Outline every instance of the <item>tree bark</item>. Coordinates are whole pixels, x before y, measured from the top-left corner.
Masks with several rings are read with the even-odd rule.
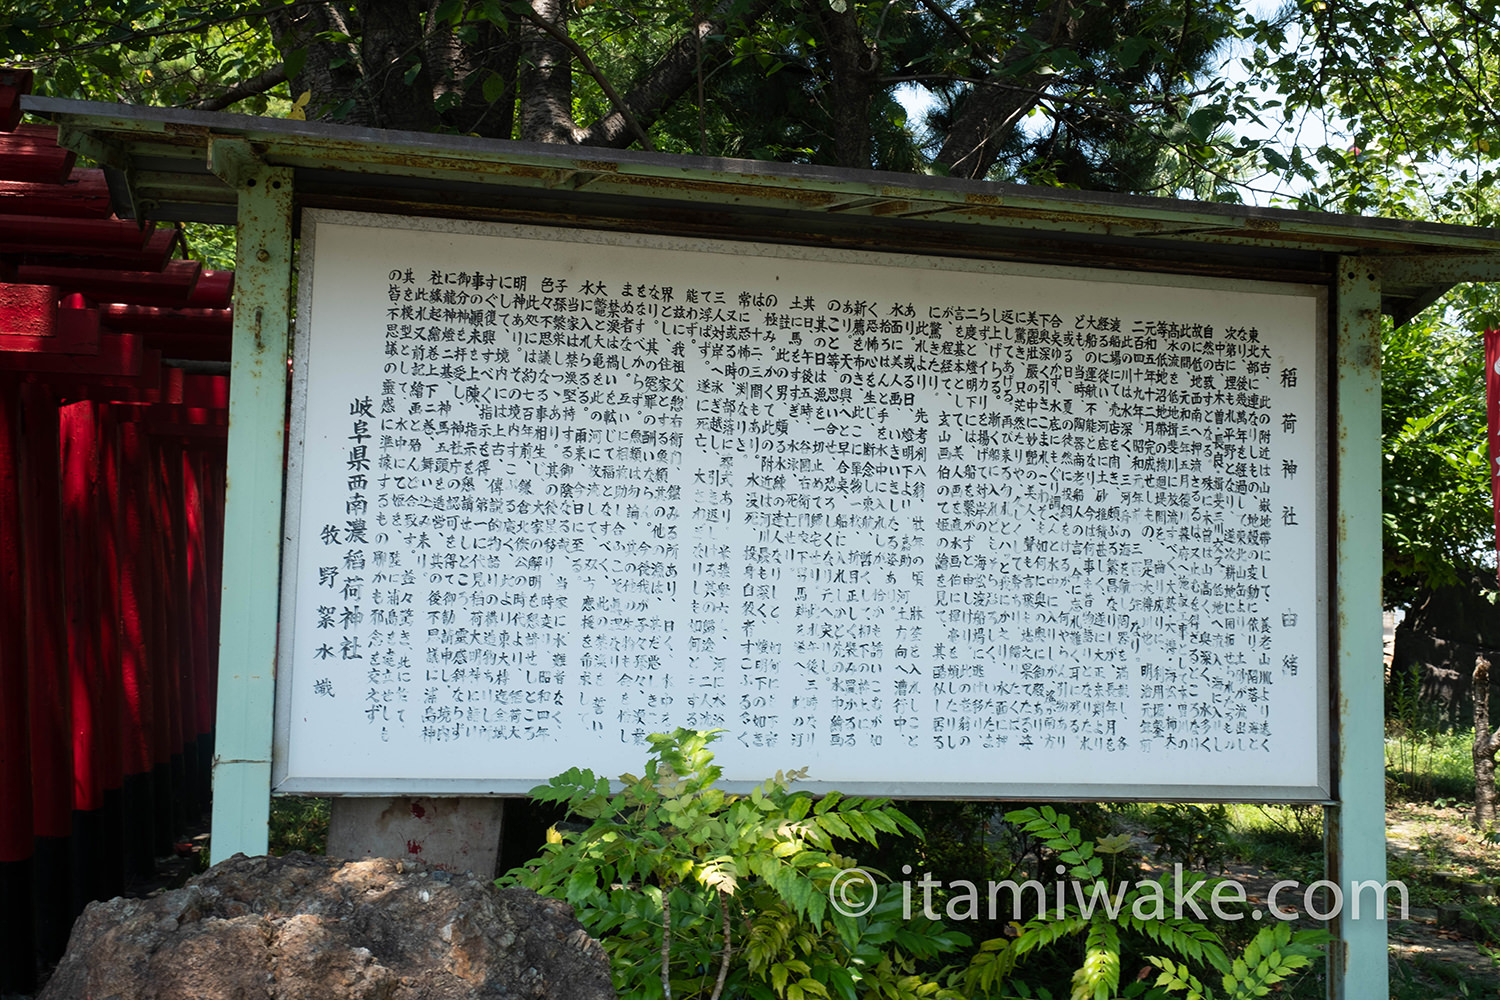
[[[231,86],[221,93],[214,96],[201,99],[191,105],[192,110],[220,111],[245,98],[264,93],[287,80],[285,65],[281,64],[270,68],[261,73]]]
[[[334,2],[291,5],[269,9],[266,18],[275,44],[284,61],[300,50],[306,55],[299,71],[290,80],[293,100],[305,92],[312,95],[306,114],[308,119],[328,119],[345,104],[350,105],[340,116],[340,120],[355,125],[373,125],[373,119],[364,92],[356,54],[346,44],[330,42],[317,36],[331,31],[351,36],[359,34],[352,9]]]
[[[424,59],[432,79],[435,107],[444,127],[460,134],[475,134],[492,138],[511,139],[515,120],[519,47],[515,31],[488,20],[471,22],[466,29],[472,40],[462,38],[447,24],[439,23],[436,16],[442,0],[428,0],[428,30],[424,45]],[[494,101],[484,97],[487,81],[494,76],[503,81],[503,87]]]
[[[775,0],[755,0],[735,18],[742,0],[721,0],[712,13],[677,38],[625,96],[612,95],[617,107],[587,128],[576,123],[572,113],[573,52],[556,34],[525,18],[509,27],[487,21],[471,24],[475,39],[467,43],[435,19],[439,0],[332,0],[280,7],[266,16],[283,59],[300,49],[306,58],[292,82],[293,95],[313,94],[307,117],[380,127],[432,132],[440,128],[509,139],[519,118],[519,137],[531,141],[621,148],[640,140],[645,129],[694,85],[700,71],[709,74],[730,56],[727,47],[717,44],[699,65],[698,51],[708,39],[729,35],[738,23],[752,24],[775,6]],[[528,0],[536,18],[566,35],[570,0]],[[506,83],[497,100],[485,101],[482,90],[493,73]],[[357,51],[326,38],[331,32],[356,38]]]
[[[381,128],[434,132],[440,124],[434,107],[432,75],[423,57],[422,5],[419,0],[355,0],[363,32],[360,49],[364,88],[373,112],[373,124]]]
[[[1475,777],[1475,809],[1473,821],[1475,827],[1484,830],[1495,822],[1497,793],[1495,779],[1496,755],[1500,750],[1500,733],[1491,732],[1489,713],[1490,682],[1489,677],[1490,663],[1485,653],[1479,652],[1476,657],[1472,680],[1475,728],[1472,755]]]
[[[534,142],[576,144],[584,142],[585,132],[576,125],[572,113],[572,58],[565,45],[538,25],[524,21],[519,28],[522,46],[518,85],[521,93],[520,128],[522,139]],[[531,0],[531,6],[537,17],[567,33],[569,0]]]
[[[854,4],[847,4],[841,13],[825,2],[815,5],[815,19],[823,36],[821,49],[829,58],[832,106],[830,116],[834,126],[834,149],[837,166],[867,170],[873,166],[873,143],[870,119],[872,103],[878,87],[879,47],[866,39],[857,19]]]

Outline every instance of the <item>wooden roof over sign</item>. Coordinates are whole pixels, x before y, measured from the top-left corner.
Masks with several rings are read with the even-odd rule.
[[[30,98],[25,108],[59,123],[62,143],[117,172],[116,205],[161,219],[233,222],[236,195],[211,169],[214,144],[226,139],[246,144],[267,164],[292,168],[298,206],[535,223],[1027,262],[1331,284],[1337,257],[1351,255],[1382,262],[1463,258],[1462,268],[1395,267],[1383,276],[1383,308],[1404,322],[1458,280],[1480,280],[1500,261],[1500,231],[1401,220],[1357,217],[811,166],[524,143],[203,112]]]

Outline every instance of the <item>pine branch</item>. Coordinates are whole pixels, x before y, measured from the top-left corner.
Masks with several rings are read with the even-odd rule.
[[[324,0],[295,0],[290,3],[271,2],[259,7],[242,9],[231,6],[218,14],[193,17],[174,17],[155,27],[120,30],[125,26],[122,22],[100,18],[77,21],[66,19],[44,22],[37,27],[51,30],[79,28],[86,25],[96,29],[100,37],[96,40],[75,43],[58,50],[54,55],[76,55],[119,45],[126,45],[170,36],[193,33],[201,34],[209,28],[264,16],[287,9],[316,5]]]
[[[998,156],[1003,136],[1039,99],[1026,94],[1016,95],[998,79],[991,78],[977,86],[967,95],[946,140],[935,158],[935,163],[947,169],[951,175],[978,179],[986,175]],[[1071,0],[1054,0],[1027,28],[1005,53],[994,73],[998,76],[1013,72],[1029,54],[1066,40],[1073,8]],[[1028,74],[1027,79],[1036,79],[1036,74]]]
[[[933,0],[919,0],[922,6],[937,18],[945,23],[947,27],[970,46],[976,58],[998,70],[1003,70],[1003,63],[981,46],[954,16]]]

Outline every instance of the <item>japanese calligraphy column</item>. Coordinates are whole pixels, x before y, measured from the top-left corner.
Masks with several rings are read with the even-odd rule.
[[[215,863],[238,852],[259,856],[267,849],[282,500],[287,342],[292,234],[292,171],[262,164],[243,139],[213,139],[210,146],[211,168],[238,193],[237,252],[229,411],[216,741],[213,764],[212,856]]]

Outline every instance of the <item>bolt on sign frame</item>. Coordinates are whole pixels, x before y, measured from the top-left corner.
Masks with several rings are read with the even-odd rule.
[[[1327,585],[1328,735],[1332,793],[1324,800],[1328,878],[1342,885],[1385,880],[1380,574],[1380,326],[1383,313],[1403,323],[1458,282],[1500,280],[1500,232],[1478,229],[789,165],[537,145],[28,97],[24,109],[58,123],[62,144],[108,168],[120,215],[237,225],[238,230],[220,679],[214,770],[214,858],[265,852],[272,780],[279,588],[282,559],[290,294],[298,213],[309,208],[713,240],[748,240],[794,247],[926,255],[992,262],[1321,286],[1328,301]],[[1373,997],[1387,994],[1386,923],[1368,913],[1357,919],[1344,909],[1330,960],[1330,996]]]

